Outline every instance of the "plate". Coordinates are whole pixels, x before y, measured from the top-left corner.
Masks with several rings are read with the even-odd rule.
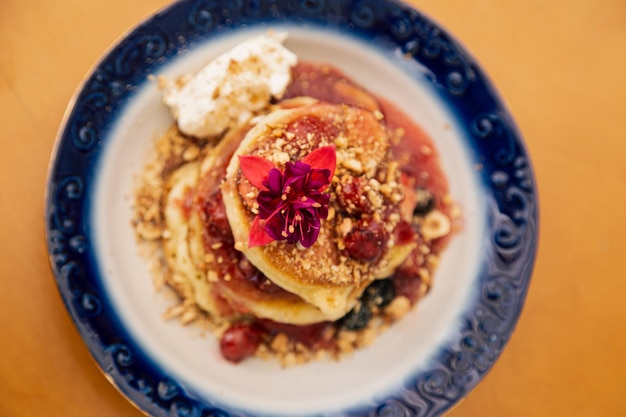
[[[105,54],[78,90],[69,107],[61,127],[49,169],[45,213],[49,258],[60,294],[88,349],[110,381],[139,409],[154,416],[433,416],[442,414],[470,392],[494,364],[515,328],[529,286],[537,245],[538,209],[534,175],[526,148],[512,118],[487,76],[464,48],[441,27],[418,11],[396,1],[352,0],[329,1],[319,0],[195,0],[176,2],[135,27]],[[154,290],[152,278],[144,259],[139,254],[131,225],[133,188],[153,142],[172,122],[149,75],[173,76],[198,69],[210,59],[244,39],[271,29],[290,33],[286,45],[304,59],[333,63],[367,88],[395,102],[430,134],[441,154],[451,193],[464,210],[465,226],[444,253],[431,293],[407,316],[370,346],[339,362],[323,361],[286,369],[271,362],[249,360],[235,367],[221,359],[215,340],[200,329],[161,320],[161,315],[171,300]]]

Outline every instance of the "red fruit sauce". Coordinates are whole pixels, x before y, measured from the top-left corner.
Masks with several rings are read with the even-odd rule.
[[[442,170],[436,149],[428,135],[403,112],[388,100],[370,94],[338,70],[330,66],[301,61],[293,70],[293,79],[285,94],[284,99],[306,96],[333,103],[354,105],[382,112],[386,124],[391,132],[403,131],[402,139],[392,145],[392,150],[403,174],[403,182],[406,187],[427,189],[435,198],[435,208],[444,212],[449,212],[442,199],[448,192],[448,183]],[[225,172],[225,164],[218,167],[220,175],[214,176],[216,182],[207,185],[196,196],[196,203],[201,206],[205,228],[205,245],[211,246],[218,242],[225,243],[218,251],[225,260],[221,272],[232,277],[229,281],[220,280],[218,285],[224,285],[235,291],[244,292],[253,297],[297,297],[272,283],[259,271],[247,262],[241,253],[234,249],[226,216],[223,204],[215,191]],[[329,322],[303,326],[292,325],[257,319],[252,323],[231,325],[219,342],[223,356],[228,360],[236,363],[253,354],[263,339],[269,340],[275,334],[284,333],[294,341],[313,349],[331,349],[335,342],[327,337],[335,333],[337,324]],[[375,262],[382,254],[381,242],[387,241],[383,229],[370,222],[368,228],[358,229],[346,238],[346,250],[356,259]],[[422,254],[417,248],[392,277],[396,296],[404,295],[413,303],[418,301],[422,281],[417,273],[420,268],[431,269],[423,260]],[[298,137],[310,134],[333,137],[332,127],[315,117],[303,117],[286,128]],[[348,183],[339,199],[340,204],[350,208],[357,218],[369,209],[358,184]],[[409,222],[402,221],[394,232],[398,243],[407,243],[419,239],[418,232]],[[443,250],[444,242],[418,242],[434,253]],[[231,309],[245,314],[245,308],[230,305]]]

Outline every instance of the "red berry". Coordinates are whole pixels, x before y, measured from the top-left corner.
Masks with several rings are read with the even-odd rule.
[[[423,282],[421,275],[421,270],[425,267],[422,255],[417,251],[413,251],[404,263],[396,270],[395,274],[391,279],[395,288],[395,294],[405,296],[413,303],[414,303],[418,300]]]
[[[395,229],[394,228],[394,233],[396,237],[396,243],[402,245],[410,243],[416,241],[416,234],[412,227],[410,223],[405,220],[401,220],[397,225]]]
[[[412,304],[416,302],[420,295],[421,287],[423,282],[412,268],[403,268],[402,270],[397,272],[395,276],[391,279],[394,285],[395,293],[396,296],[403,296],[409,299]]]
[[[255,353],[261,341],[261,330],[253,324],[241,323],[237,323],[228,328],[222,336],[220,340],[220,349],[223,357],[227,360],[234,363],[238,363],[251,356]]]
[[[232,241],[232,234],[226,214],[221,192],[217,191],[211,195],[207,199],[203,201],[203,205],[205,226],[211,236],[220,238],[227,242]]]
[[[382,226],[376,222],[372,221],[368,223],[361,221],[348,233],[344,239],[345,246],[347,251],[351,257],[359,261],[374,262],[378,261],[384,252],[387,235]]]
[[[362,214],[371,212],[371,205],[365,194],[365,189],[368,181],[363,177],[352,177],[347,181],[342,183],[340,190],[337,194],[338,201],[343,209],[352,214]]]

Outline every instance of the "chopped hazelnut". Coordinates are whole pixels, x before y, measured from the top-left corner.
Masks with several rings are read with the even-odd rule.
[[[363,172],[363,168],[361,162],[356,159],[352,158],[351,159],[343,160],[342,163],[343,167],[344,167],[357,174],[361,174]]]
[[[219,279],[219,277],[217,273],[213,270],[209,270],[207,274],[207,278],[209,282],[217,282]]]
[[[391,317],[396,320],[400,319],[406,315],[410,309],[411,305],[410,306],[410,301],[407,297],[403,296],[399,296],[394,299],[385,309],[385,313]]]
[[[433,210],[427,214],[422,223],[421,231],[424,238],[427,241],[439,238],[445,236],[450,233],[451,227],[451,223],[448,217],[439,210]]]
[[[368,200],[372,205],[375,208],[379,208],[382,206],[383,202],[381,197],[377,192],[373,190],[369,190],[368,192],[367,190],[367,196]]]
[[[342,134],[340,135],[338,135],[335,139],[335,145],[339,148],[346,148],[348,145],[348,140],[346,136]]]

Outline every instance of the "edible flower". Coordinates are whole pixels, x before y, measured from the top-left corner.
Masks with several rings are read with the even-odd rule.
[[[335,146],[324,146],[313,151],[299,161],[287,162],[283,172],[270,161],[262,157],[251,155],[240,155],[239,160],[243,174],[253,186],[260,190],[256,200],[259,206],[259,212],[251,224],[248,247],[260,246],[275,241],[285,241],[292,244],[299,243],[306,248],[312,246],[318,238],[322,220],[327,218],[330,195],[324,192],[328,187],[332,179],[336,165]]]

